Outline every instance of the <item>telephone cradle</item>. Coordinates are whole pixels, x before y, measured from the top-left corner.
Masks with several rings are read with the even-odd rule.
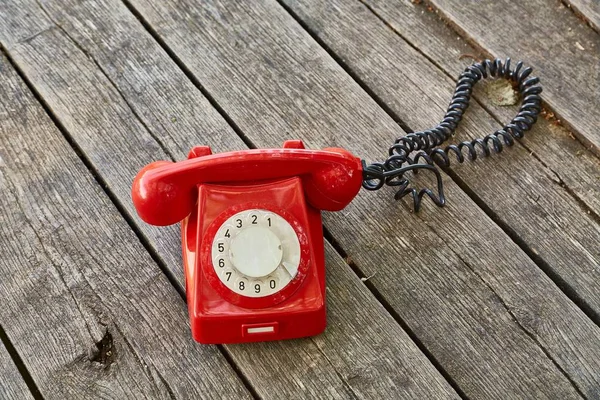
[[[157,161],[143,168],[135,179],[132,189],[133,201],[139,215],[146,223],[163,226],[181,222],[181,230],[187,301],[191,324],[192,335],[197,342],[216,344],[276,340],[312,336],[322,332],[326,325],[325,290],[325,265],[321,210],[337,211],[342,209],[357,195],[363,180],[361,160],[344,149],[307,150],[300,140],[285,141],[282,149],[261,149],[212,154],[210,147],[196,147],[191,150],[187,160],[179,162]]]

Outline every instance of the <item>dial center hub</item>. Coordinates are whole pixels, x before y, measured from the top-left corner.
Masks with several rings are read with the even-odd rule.
[[[249,277],[256,278],[263,277],[268,275],[277,269],[281,262],[283,254],[282,245],[280,240],[277,235],[267,228],[263,227],[250,227],[243,230],[232,239],[229,252],[229,256],[235,268],[243,274]]]

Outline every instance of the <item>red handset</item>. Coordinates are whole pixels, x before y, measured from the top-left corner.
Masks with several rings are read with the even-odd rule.
[[[320,210],[336,211],[345,207],[356,195],[362,185],[362,167],[360,159],[343,149],[306,150],[301,141],[286,141],[281,149],[251,150],[212,154],[208,147],[196,147],[189,153],[188,160],[176,163],[161,161],[147,165],[135,178],[132,190],[133,202],[141,218],[152,225],[169,225],[182,221],[182,240],[188,305],[193,338],[202,343],[234,343],[284,339],[316,335],[325,329],[325,278],[323,236]]]

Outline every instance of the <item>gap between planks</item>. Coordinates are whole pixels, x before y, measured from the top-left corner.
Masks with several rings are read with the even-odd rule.
[[[186,304],[187,300],[184,288],[179,283],[171,270],[166,266],[165,262],[158,254],[156,250],[149,242],[147,238],[140,230],[125,209],[121,201],[108,189],[108,185],[92,164],[83,151],[68,133],[66,129],[33,85],[14,61],[0,42],[0,51],[6,58],[57,128],[102,190],[114,205],[147,252]],[[250,394],[255,399],[260,399],[255,389],[246,376],[239,368],[223,345],[215,345],[227,361]],[[10,344],[12,350],[11,355],[19,368],[33,395],[37,399],[42,397],[40,392],[16,350]],[[6,343],[11,343],[0,328],[0,339],[6,339]],[[139,116],[134,113],[137,120],[150,132]],[[110,79],[106,77],[125,101],[124,97]],[[171,156],[172,162],[176,159],[164,151]],[[76,46],[83,51],[76,42]],[[72,41],[72,37],[66,36]],[[102,71],[99,65],[98,70]],[[92,60],[94,58],[87,56]]]
[[[590,28],[594,30],[600,35],[600,4],[596,0],[596,4],[597,10],[593,10],[593,0],[561,0],[562,3],[569,9],[579,18],[583,20]]]
[[[445,172],[490,219],[516,244],[529,256],[532,260],[596,325],[600,327],[600,313],[596,312],[590,304],[583,298],[557,272],[553,271],[549,264],[532,249],[530,245],[495,212],[485,202],[452,168],[442,168]],[[389,105],[364,82],[359,75],[318,36],[311,27],[306,24],[283,0],[276,0],[281,6],[343,69],[396,123],[408,133],[414,132]],[[388,28],[424,57],[442,73],[455,81],[453,76],[403,35],[395,29],[368,4],[367,5],[363,0],[358,0]],[[595,222],[600,223],[600,215],[588,205],[584,201],[565,185],[564,189],[577,203],[584,213],[591,215]],[[503,122],[482,103],[476,94],[471,98],[484,108],[487,113],[502,126]],[[521,146],[540,163],[551,170],[539,157],[524,144],[517,140],[516,145]],[[340,254],[346,254],[339,244],[336,248]],[[129,0],[123,0],[127,5]]]
[[[378,301],[408,335],[430,362],[446,380],[462,399],[468,399],[468,397],[453,378],[425,345],[418,336],[402,318],[399,314],[374,285],[369,281],[371,277],[367,277],[360,267],[354,263],[343,247],[333,236],[327,228],[323,225],[323,230],[325,238],[332,246],[354,273],[359,277],[361,281]]]
[[[24,383],[29,391],[20,394],[21,397],[25,398],[27,397],[26,393],[31,396],[36,400],[42,400],[43,398],[38,388],[26,367],[21,358],[8,337],[1,325],[0,328],[0,353],[1,353],[6,352],[9,356],[19,374],[22,378]],[[1,362],[3,357],[2,353],[0,355],[0,367],[2,366]],[[3,384],[0,381],[0,386]]]

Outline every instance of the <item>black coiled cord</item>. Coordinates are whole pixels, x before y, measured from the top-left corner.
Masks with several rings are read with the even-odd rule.
[[[422,198],[425,194],[439,206],[445,206],[442,177],[435,163],[443,167],[447,167],[451,164],[449,154],[453,153],[460,164],[466,160],[462,150],[467,149],[467,157],[471,160],[476,160],[478,156],[477,148],[481,150],[481,155],[486,157],[493,153],[500,153],[503,149],[503,145],[512,146],[515,138],[523,138],[524,132],[531,129],[541,111],[541,96],[542,88],[537,77],[530,77],[532,67],[523,68],[523,62],[519,61],[514,70],[511,70],[511,61],[508,57],[505,62],[499,59],[478,62],[468,67],[459,77],[454,95],[442,122],[432,129],[420,132],[411,133],[397,139],[390,148],[388,159],[382,163],[373,163],[367,166],[363,159],[363,187],[368,190],[377,190],[385,185],[399,187],[394,198],[398,200],[410,194],[413,198],[415,212],[419,210]],[[483,78],[489,77],[507,79],[516,87],[522,98],[522,104],[517,115],[501,129],[484,137],[441,148],[436,148],[448,139],[454,132],[468,107],[474,85]],[[436,175],[438,196],[429,187],[418,191],[411,186],[408,178],[403,175],[409,171],[417,172],[424,169],[430,170]],[[414,151],[418,152],[411,156]]]

